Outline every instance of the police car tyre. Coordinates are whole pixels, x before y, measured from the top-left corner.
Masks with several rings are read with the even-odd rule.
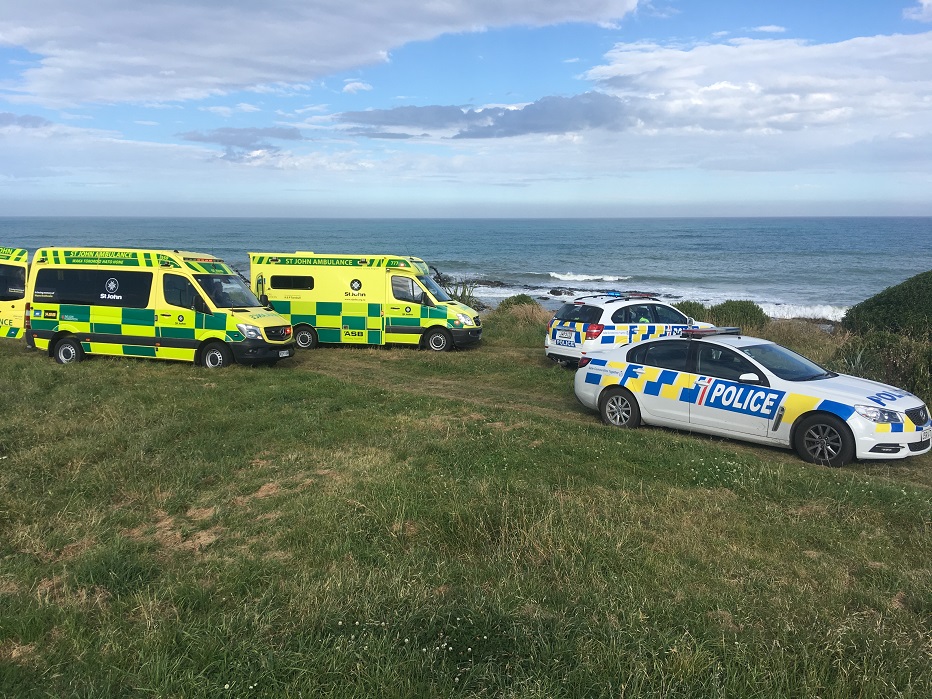
[[[599,399],[599,410],[603,424],[624,428],[631,428],[638,427],[641,419],[639,405],[631,392],[623,388],[609,388],[602,393]]]
[[[439,352],[449,350],[452,346],[452,339],[449,333],[445,330],[437,329],[429,332],[425,338],[424,345],[430,350]]]
[[[318,335],[313,327],[305,325],[299,325],[294,328],[294,338],[299,349],[315,349],[319,344]]]
[[[852,461],[855,455],[855,443],[849,428],[841,419],[829,414],[816,414],[805,418],[796,428],[794,436],[794,447],[799,456],[807,462],[835,467],[840,467]]]
[[[64,337],[57,342],[54,347],[54,356],[57,363],[62,364],[70,364],[82,361],[85,355],[84,351],[79,341],[73,337]]]
[[[202,353],[202,365],[207,368],[211,369],[222,368],[226,367],[233,363],[233,359],[231,351],[225,344],[218,342],[213,342],[205,346]]]

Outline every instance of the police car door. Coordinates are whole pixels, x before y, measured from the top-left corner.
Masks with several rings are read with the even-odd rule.
[[[689,424],[713,429],[721,433],[767,435],[769,424],[783,395],[783,391],[775,391],[764,385],[742,382],[738,380],[741,375],[755,374],[765,382],[762,372],[746,358],[729,348],[714,344],[698,343],[695,356],[697,380],[695,401],[690,405]]]
[[[627,357],[629,364],[644,365],[630,370],[640,379],[625,386],[635,391],[641,411],[669,426],[687,427],[689,420],[689,403],[683,399],[683,389],[693,385],[695,377],[686,371],[690,342],[686,340],[661,340],[642,345]]]

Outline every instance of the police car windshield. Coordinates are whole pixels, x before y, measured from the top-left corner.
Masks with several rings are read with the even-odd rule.
[[[217,308],[253,308],[261,306],[260,302],[239,276],[231,275],[219,275],[197,274],[195,278],[202,289],[206,293]]]
[[[418,277],[419,282],[427,289],[438,302],[449,302],[453,300],[430,276],[422,275]]]
[[[746,354],[754,359],[781,379],[792,381],[807,381],[832,377],[837,375],[826,370],[810,360],[786,348],[776,344],[764,344],[739,348]]]

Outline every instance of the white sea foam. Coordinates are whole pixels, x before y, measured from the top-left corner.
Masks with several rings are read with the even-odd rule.
[[[589,275],[583,274],[548,272],[549,276],[560,281],[569,282],[614,282],[628,280],[632,278],[629,276]]]

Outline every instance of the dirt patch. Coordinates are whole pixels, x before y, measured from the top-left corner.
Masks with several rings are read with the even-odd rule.
[[[19,665],[29,665],[36,653],[36,648],[35,644],[20,644],[13,641],[8,641],[0,644],[0,659],[6,661],[10,661]]]
[[[163,549],[175,551],[186,551],[193,552],[202,550],[220,538],[223,531],[221,527],[217,526],[194,532],[189,535],[182,534],[182,528],[185,524],[184,519],[179,523],[178,519],[169,515],[160,509],[156,514],[158,518],[154,524],[144,524],[121,532],[126,536],[137,541],[155,540]],[[192,508],[187,514],[191,521],[198,522],[213,516],[215,508]]]

